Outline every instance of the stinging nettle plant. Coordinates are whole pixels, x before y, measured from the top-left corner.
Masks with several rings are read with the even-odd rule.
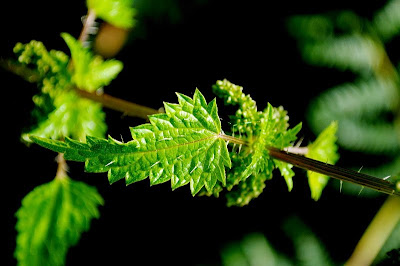
[[[125,178],[126,185],[149,178],[150,186],[170,182],[172,190],[188,185],[193,196],[199,195],[218,196],[223,193],[226,197],[228,206],[244,206],[262,193],[266,183],[278,170],[286,183],[289,191],[293,188],[294,166],[306,169],[312,199],[318,200],[330,176],[371,188],[384,193],[400,195],[397,183],[384,180],[334,166],[339,157],[337,153],[336,134],[339,126],[337,122],[331,122],[320,134],[313,143],[300,148],[296,143],[302,123],[290,128],[288,115],[283,107],[274,107],[268,103],[262,111],[258,110],[256,103],[250,96],[243,93],[243,88],[226,80],[219,80],[212,88],[215,94],[222,99],[226,105],[234,105],[238,109],[230,118],[230,133],[225,133],[218,114],[216,99],[208,102],[199,90],[195,90],[193,98],[177,92],[178,104],[164,103],[164,113],[115,98],[102,92],[102,88],[108,85],[123,69],[123,63],[114,59],[105,60],[94,53],[90,47],[96,17],[116,27],[129,28],[134,26],[132,0],[113,0],[91,1],[87,0],[88,14],[80,37],[76,39],[68,33],[61,34],[70,52],[70,56],[61,51],[48,51],[41,42],[33,41],[27,44],[18,43],[14,49],[18,61],[2,62],[4,66],[38,85],[39,91],[33,98],[36,107],[32,113],[36,120],[30,131],[22,134],[22,139],[27,142],[33,142],[58,153],[58,168],[54,180],[36,188],[23,199],[21,208],[17,212],[17,244],[15,255],[20,265],[63,265],[69,247],[77,243],[82,232],[89,230],[91,219],[100,217],[98,207],[105,202],[94,188],[68,177],[66,160],[85,162],[85,171],[94,173],[107,172],[110,184]],[[132,140],[123,143],[109,136],[105,138],[107,127],[102,106],[118,110],[130,115],[148,119],[148,123],[130,128]]]

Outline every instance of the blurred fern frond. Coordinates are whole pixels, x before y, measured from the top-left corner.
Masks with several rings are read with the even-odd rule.
[[[381,80],[372,79],[368,80],[360,80],[353,83],[342,84],[323,93],[312,102],[308,116],[311,128],[316,132],[320,132],[333,120],[338,120],[340,125],[338,132],[339,144],[346,149],[359,151],[372,154],[383,154],[394,155],[400,153],[400,144],[398,132],[395,125],[390,116],[394,104],[393,99],[397,99],[396,88],[392,84]]]
[[[378,175],[386,176],[400,172],[400,166],[397,162],[400,158],[400,76],[385,49],[385,44],[395,38],[400,32],[400,0],[392,0],[375,13],[371,20],[362,17],[351,11],[342,11],[328,14],[308,15],[295,16],[289,19],[288,28],[297,41],[304,60],[313,65],[328,67],[355,72],[356,79],[347,83],[338,85],[323,93],[313,101],[309,109],[308,118],[311,128],[316,134],[321,132],[331,121],[335,120],[339,121],[338,142],[343,148],[372,155],[386,156],[390,158],[386,166],[379,166],[375,169],[368,169]]]
[[[283,230],[292,241],[293,248],[295,254],[282,253],[274,248],[264,235],[260,233],[253,233],[246,235],[241,241],[230,243],[224,247],[221,253],[222,265],[229,266],[272,266],[277,265],[281,266],[298,265],[324,265],[326,266],[335,265],[326,250],[323,244],[313,232],[297,217],[291,217],[283,224]]]

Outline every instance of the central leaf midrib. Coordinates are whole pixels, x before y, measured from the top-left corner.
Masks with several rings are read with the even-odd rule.
[[[207,137],[192,141],[163,148],[150,150],[144,151],[135,151],[124,153],[110,153],[117,156],[120,155],[125,155],[138,154],[143,156],[146,154],[154,152],[158,152],[167,150],[180,147],[183,146],[188,146],[198,142],[206,141],[210,139],[215,138],[216,139],[221,138],[221,134],[218,134],[212,131],[204,129],[207,131],[212,133],[212,135]],[[117,167],[116,168],[127,166],[133,164],[131,163],[127,163],[129,164],[115,166]],[[112,164],[109,168],[113,168]],[[138,160],[137,158],[138,161],[141,157]]]

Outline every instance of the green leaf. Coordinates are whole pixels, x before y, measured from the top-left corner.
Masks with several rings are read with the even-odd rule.
[[[302,124],[301,123],[291,129],[287,130],[288,124],[287,125],[286,113],[279,109],[273,107],[269,104],[267,108],[264,112],[264,116],[259,124],[261,129],[255,141],[251,144],[252,154],[250,155],[252,159],[251,162],[243,173],[241,178],[246,178],[252,174],[257,174],[261,172],[269,175],[276,166],[279,169],[287,184],[290,192],[293,186],[292,178],[294,174],[292,170],[291,171],[292,166],[284,162],[277,162],[271,159],[269,155],[268,148],[269,146],[281,149],[291,146],[296,139],[296,135],[301,129]]]
[[[268,179],[269,181],[272,177],[272,173],[261,173],[257,174],[253,174],[244,180],[240,182],[230,191],[226,194],[227,202],[227,207],[234,206],[239,206],[241,207],[249,204],[251,200],[252,200],[260,196],[266,186],[265,183]]]
[[[303,57],[308,61],[313,64],[324,66],[333,67],[343,70],[349,69],[355,72],[358,72],[369,75],[375,66],[381,59],[382,53],[380,45],[370,37],[361,35],[354,34],[352,35],[328,38],[325,40],[315,43],[307,43],[303,48]]]
[[[336,142],[337,139],[336,134],[338,127],[338,122],[332,122],[317,138],[314,143],[308,144],[308,151],[306,157],[310,158],[331,164],[335,164],[339,158],[337,151],[338,148]],[[308,179],[309,184],[311,192],[311,197],[315,200],[319,199],[323,190],[329,181],[329,177],[312,171],[307,171]]]
[[[89,186],[81,182],[74,181],[66,177],[64,178],[57,178],[46,184],[37,187],[22,200],[22,205],[16,214],[18,221],[15,229],[18,231],[15,255],[19,266],[64,265],[68,248],[76,244],[79,240],[82,233],[89,230],[92,218],[99,218],[98,206],[103,204],[103,199],[97,192],[95,188]]]
[[[275,168],[279,169],[287,184],[289,192],[293,187],[293,183],[292,178],[295,174],[292,170],[292,165],[272,159],[269,155],[267,147],[272,146],[281,149],[291,146],[293,142],[297,139],[297,134],[301,128],[301,123],[289,130],[289,126],[287,112],[281,107],[276,108],[269,104],[263,112],[257,110],[257,106],[255,101],[250,96],[243,93],[243,87],[233,84],[226,79],[218,81],[213,87],[214,92],[228,104],[237,105],[238,109],[235,115],[231,117],[231,121],[233,134],[239,134],[241,138],[247,140],[249,145],[238,148],[234,146],[233,150],[230,154],[232,159],[233,165],[227,175],[227,187],[229,191],[226,195],[229,206],[235,205],[242,206],[246,205],[253,199],[258,197],[262,192],[265,187],[265,181],[272,178],[272,172]],[[214,193],[207,193],[218,195],[220,190],[218,186]]]
[[[281,254],[275,250],[268,241],[263,234],[259,233],[250,233],[243,238],[240,242],[235,242],[231,243],[222,249],[221,253],[222,265],[227,266],[289,266],[293,265],[289,259]]]
[[[238,109],[235,115],[231,117],[233,126],[231,130],[235,133],[246,134],[250,137],[257,128],[257,122],[261,119],[262,113],[257,111],[257,107],[256,103],[250,96],[243,93],[243,87],[234,84],[225,79],[217,81],[215,85],[212,87],[215,94],[224,100],[226,104],[231,105],[237,105]]]
[[[73,85],[71,79],[71,74],[68,69],[69,57],[62,52],[53,50],[47,51],[42,42],[32,41],[29,44],[23,44],[19,43],[14,47],[14,51],[18,57],[19,62],[26,67],[33,68],[38,77],[38,85],[40,92],[33,97],[35,108],[32,113],[36,120],[29,132],[22,135],[23,140],[30,142],[29,135],[35,135],[46,138],[59,139],[66,137],[70,137],[84,141],[86,135],[90,135],[99,137],[103,137],[106,130],[105,117],[100,104],[79,97],[71,88]],[[92,75],[99,75],[98,71]]]
[[[100,88],[100,87],[108,85],[119,73],[122,70],[123,66],[122,62],[112,59],[104,61],[100,56],[94,56],[88,48],[83,47],[81,43],[73,37],[67,33],[60,34],[70,49],[74,67],[72,78],[73,82],[81,89],[85,89],[89,91],[94,91]]]
[[[388,41],[395,37],[400,31],[400,2],[397,0],[388,1],[386,5],[374,15],[373,22],[374,28],[376,31],[384,41]]]
[[[26,134],[21,135],[25,141],[30,141],[29,136],[33,135],[45,138],[58,139],[63,139],[66,135],[78,140],[84,141],[87,135],[99,137],[103,137],[106,131],[107,127],[105,123],[105,115],[102,111],[101,105],[80,97],[72,91],[60,95],[54,100],[55,110],[49,114],[47,119],[38,125],[38,127]]]
[[[88,0],[86,1],[88,9],[94,10],[97,16],[102,19],[115,26],[122,28],[129,28],[133,27],[135,22],[133,18],[136,12],[133,6],[133,0]]]
[[[107,172],[110,183],[125,178],[127,184],[142,180],[149,177],[151,185],[159,184],[170,180],[173,190],[189,183],[193,195],[197,194],[203,186],[210,192],[219,180],[225,186],[225,166],[231,167],[231,163],[225,141],[221,138],[222,132],[215,99],[208,104],[201,93],[196,89],[193,99],[178,93],[179,104],[163,103],[167,114],[157,114],[149,117],[150,123],[131,128],[133,140],[126,143],[122,143],[110,137],[108,140],[92,137],[87,137],[87,142],[83,143],[66,138],[65,142],[51,140],[32,136],[32,140],[40,145],[58,152],[65,153],[65,158],[69,160],[85,161],[85,169],[89,172]]]

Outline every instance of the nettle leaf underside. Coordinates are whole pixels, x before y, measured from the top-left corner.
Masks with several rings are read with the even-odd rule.
[[[210,192],[219,180],[225,187],[226,181],[225,166],[232,167],[226,143],[221,137],[222,133],[220,120],[217,113],[217,107],[215,99],[208,104],[200,91],[196,90],[193,98],[177,93],[179,104],[164,103],[166,113],[153,115],[149,117],[150,122],[130,129],[133,140],[126,143],[120,142],[112,138],[104,139],[88,136],[85,143],[66,138],[65,142],[52,140],[31,136],[32,140],[42,146],[57,152],[64,153],[66,160],[85,161],[85,170],[89,172],[108,172],[108,180],[112,183],[124,178],[127,185],[149,177],[151,185],[163,183],[170,180],[172,189],[189,184],[193,195],[197,194],[203,186]]]

